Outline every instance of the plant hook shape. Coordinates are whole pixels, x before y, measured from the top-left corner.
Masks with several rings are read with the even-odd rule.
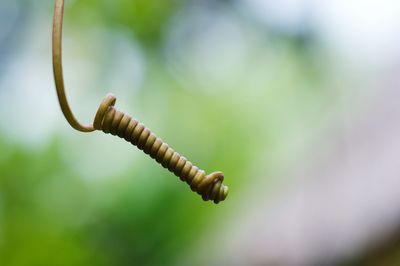
[[[211,200],[217,203],[224,200],[228,194],[228,187],[223,184],[224,176],[222,172],[216,172],[206,175],[204,171],[195,166],[188,160],[176,152],[141,123],[137,120],[115,108],[116,97],[112,93],[107,94],[99,107],[95,116],[93,124],[83,125],[76,119],[69,105],[65,92],[62,65],[62,31],[64,11],[64,0],[55,0],[52,43],[53,47],[53,67],[56,90],[61,109],[68,123],[75,129],[82,132],[90,132],[98,130],[118,136],[133,144],[154,159],[165,168],[189,184],[191,189],[201,195],[204,201]]]

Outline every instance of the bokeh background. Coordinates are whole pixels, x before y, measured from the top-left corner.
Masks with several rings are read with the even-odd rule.
[[[64,40],[64,68],[68,95],[74,111],[81,121],[90,122],[102,97],[111,90],[118,98],[117,106],[143,122],[178,151],[207,171],[222,170],[231,195],[220,205],[205,203],[184,184],[135,148],[120,139],[99,133],[83,134],[72,130],[62,116],[56,97],[51,67],[51,36],[53,1],[0,0],[0,266],[33,265],[255,265],[289,266],[352,265],[400,265],[400,2],[395,0],[369,1],[322,0],[185,0],[66,0]]]

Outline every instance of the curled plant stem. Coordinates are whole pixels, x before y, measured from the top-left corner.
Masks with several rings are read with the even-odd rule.
[[[71,126],[75,129],[82,132],[91,132],[95,130],[92,125],[84,125],[80,124],[73,114],[68,102],[65,92],[65,88],[63,75],[62,60],[62,32],[64,12],[64,0],[56,0],[55,3],[54,15],[53,24],[52,47],[53,57],[53,69],[56,88],[58,99],[63,113],[66,119]]]
[[[206,175],[204,171],[195,166],[189,161],[171,148],[141,123],[130,116],[114,108],[116,100],[114,95],[108,94],[101,103],[97,111],[93,124],[83,125],[76,119],[69,105],[65,92],[62,65],[62,32],[64,9],[64,0],[55,0],[55,5],[53,25],[53,66],[54,76],[57,94],[61,109],[68,123],[75,129],[82,132],[90,132],[98,130],[118,136],[124,139],[137,147],[171,172],[190,185],[190,188],[202,196],[203,200],[211,200],[217,203],[224,200],[228,194],[228,187],[223,184],[224,176],[222,172],[216,172]]]

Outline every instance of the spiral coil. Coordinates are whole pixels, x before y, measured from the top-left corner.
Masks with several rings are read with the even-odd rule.
[[[211,200],[217,203],[224,200],[228,193],[228,187],[222,184],[224,176],[221,172],[216,172],[206,175],[204,171],[193,165],[192,163],[175,151],[159,138],[140,122],[128,115],[115,109],[115,105],[116,99],[114,95],[108,94],[100,105],[95,117],[93,125],[95,129],[118,136],[124,139],[134,145],[154,159],[165,168],[179,177],[183,181],[187,182],[192,190],[200,194],[204,201]]]
[[[183,156],[176,152],[141,123],[128,115],[114,108],[116,100],[114,95],[108,94],[101,103],[99,107],[92,125],[82,125],[75,117],[69,105],[66,97],[62,67],[62,29],[64,10],[64,0],[55,0],[54,18],[53,27],[53,68],[57,94],[61,109],[68,123],[75,129],[82,132],[90,132],[98,130],[118,136],[133,144],[143,151],[160,164],[181,179],[189,184],[191,189],[199,194],[206,201],[211,200],[217,203],[224,200],[228,194],[228,187],[222,184],[224,177],[223,172],[216,172],[206,175],[204,171],[195,166]]]

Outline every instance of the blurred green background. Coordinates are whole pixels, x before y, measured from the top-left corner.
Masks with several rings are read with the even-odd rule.
[[[71,129],[64,119],[58,105],[52,78],[51,53],[52,1],[1,0],[0,8],[0,266],[33,265],[343,265],[364,256],[364,248],[353,248],[350,254],[337,252],[324,264],[315,264],[306,256],[291,256],[298,261],[267,255],[272,248],[253,240],[244,228],[253,226],[248,221],[259,221],[257,237],[268,239],[268,226],[262,224],[275,216],[266,206],[273,205],[275,196],[283,201],[293,192],[285,187],[296,186],[309,171],[323,177],[321,168],[343,156],[336,153],[338,145],[347,149],[346,129],[369,115],[375,107],[371,104],[381,93],[381,84],[397,83],[400,52],[394,47],[399,41],[395,1],[386,4],[394,7],[380,10],[381,4],[362,9],[362,1],[347,6],[345,1],[303,1],[211,0],[203,1],[163,0],[66,1],[64,40],[64,70],[68,96],[78,120],[91,121],[99,102],[107,92],[113,92],[118,98],[117,106],[144,123],[175,149],[207,172],[218,170],[225,172],[225,182],[230,188],[230,196],[219,205],[204,202],[184,184],[134,147],[121,140],[101,133],[82,134]],[[274,246],[290,256],[297,245]],[[307,234],[299,236],[304,246],[309,240]],[[316,262],[325,255],[315,250]],[[277,230],[280,239],[285,239],[285,232]],[[325,170],[335,176],[336,167]],[[325,207],[334,218],[336,211]],[[305,213],[304,219],[318,220]],[[278,225],[291,219],[276,220]],[[248,250],[265,250],[254,254]],[[243,236],[232,234],[243,230]],[[293,217],[302,218],[301,211]],[[396,200],[389,199],[384,207]],[[385,223],[378,228],[390,228]],[[347,239],[341,239],[345,243],[354,243]]]

